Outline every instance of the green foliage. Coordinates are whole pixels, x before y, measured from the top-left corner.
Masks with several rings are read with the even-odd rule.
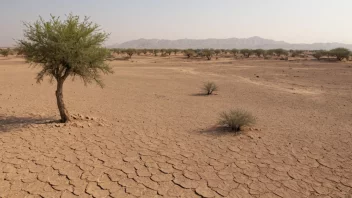
[[[184,50],[185,57],[186,55],[187,57],[188,58],[189,58],[193,56],[194,56],[195,52],[195,51],[191,49],[186,49],[188,50]]]
[[[173,51],[172,49],[166,49],[166,53],[170,56]]]
[[[218,56],[221,52],[221,50],[219,49],[215,49],[217,50],[214,50],[215,55]]]
[[[206,82],[205,84],[204,82],[202,89],[204,90],[207,95],[211,95],[213,92],[218,90],[218,89],[217,85],[213,82]]]
[[[288,55],[288,51],[280,48],[278,49],[273,49],[273,52],[277,55],[275,56],[281,57],[281,55]]]
[[[318,50],[314,52],[313,57],[314,57],[318,60],[320,60],[321,57],[327,55],[327,51],[323,50]]]
[[[96,82],[99,86],[103,87],[100,73],[108,74],[113,72],[111,68],[104,62],[111,52],[102,46],[108,37],[107,33],[100,31],[100,27],[96,24],[90,22],[88,16],[81,20],[76,16],[69,14],[65,20],[60,20],[60,17],[51,16],[50,20],[46,21],[42,18],[32,24],[30,23],[24,23],[25,27],[24,34],[24,39],[18,41],[18,46],[25,56],[25,59],[34,66],[39,66],[41,69],[36,78],[38,83],[42,81],[45,76],[49,76],[52,82],[54,78],[57,82],[57,88],[56,92],[57,102],[62,122],[68,122],[70,118],[64,104],[62,91],[65,80],[70,76],[74,78],[79,76],[85,84]]]
[[[174,49],[172,50],[174,53],[175,56],[179,51],[178,49]]]
[[[296,57],[302,55],[304,51],[302,50],[290,50],[291,56],[292,57]]]
[[[208,60],[211,60],[212,57],[214,53],[215,52],[209,49],[203,49],[201,52],[203,56],[207,57]]]
[[[244,55],[244,56],[248,58],[253,54],[253,50],[247,49],[242,49],[241,51],[240,49],[240,53]]]
[[[159,52],[159,50],[158,49],[154,49],[153,52],[153,53],[156,57]]]
[[[220,115],[219,124],[224,125],[225,125],[231,129],[233,131],[237,132],[241,130],[241,127],[245,126],[249,126],[253,124],[255,124],[256,119],[255,118],[251,113],[242,109],[234,109],[227,112],[222,112]]]
[[[145,56],[148,52],[148,50],[146,49],[142,49],[141,51]]]
[[[329,54],[332,56],[336,56],[336,58],[340,61],[341,61],[346,58],[347,59],[348,59],[350,54],[351,54],[350,50],[349,50],[345,48],[335,48],[337,49],[333,49],[329,51]]]
[[[238,49],[237,49],[232,49],[231,52],[235,57],[236,55],[239,51]]]
[[[132,57],[132,55],[136,53],[136,50],[134,49],[125,49],[124,51],[131,59]]]
[[[18,41],[18,47],[24,54],[27,61],[33,65],[42,67],[36,78],[39,83],[46,76],[60,80],[65,80],[68,76],[79,77],[83,80],[85,84],[95,81],[98,85],[103,86],[99,72],[108,73],[112,73],[111,68],[103,62],[109,54],[109,50],[101,46],[108,37],[107,33],[99,31],[99,26],[90,22],[88,17],[85,17],[83,21],[80,21],[79,17],[71,14],[62,22],[59,17],[51,16],[50,20],[46,21],[42,18],[32,24],[28,23],[24,23],[26,28],[24,31],[24,39]]]
[[[0,49],[0,54],[5,57],[7,57],[9,54],[10,56],[11,50],[12,49],[8,48],[6,49]]]
[[[257,50],[253,50],[253,53],[259,57],[261,57],[261,55],[264,55],[265,51],[266,50],[260,49],[255,49]]]

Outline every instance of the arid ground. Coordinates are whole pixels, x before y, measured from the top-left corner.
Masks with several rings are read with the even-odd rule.
[[[0,58],[0,197],[193,197],[348,197],[352,192],[352,63],[336,62],[262,60],[251,59],[241,60],[226,58],[211,61],[186,59],[181,56],[174,57],[133,56],[132,60],[126,61],[117,60],[109,62],[115,73],[104,77],[106,87],[102,89],[95,85],[86,86],[78,79],[67,81],[64,88],[65,101],[70,113],[78,119],[72,124],[60,124],[51,122],[59,119],[55,96],[55,84],[50,84],[49,79],[37,85],[35,81],[36,69],[32,69],[20,57]],[[239,134],[229,133],[217,127],[220,112],[236,107],[245,108],[257,118],[257,124]],[[205,81],[213,81],[220,87],[214,96],[202,96],[200,88]]]

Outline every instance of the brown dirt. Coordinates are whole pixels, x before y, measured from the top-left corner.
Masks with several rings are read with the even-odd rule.
[[[36,84],[34,78],[37,70],[29,68],[22,59],[13,57],[0,59],[0,197],[23,197],[31,195],[35,197],[139,197],[224,197],[345,197],[352,189],[352,65],[348,63],[333,63],[313,61],[240,60],[222,59],[209,61],[184,59],[180,56],[170,58],[135,56],[129,61],[115,61],[109,62],[116,73],[104,77],[106,86],[103,90],[94,85],[85,87],[79,79],[66,82],[64,89],[65,103],[72,114],[81,114],[76,123],[65,125],[50,122],[59,118],[55,102],[55,86],[45,81],[40,85]],[[216,124],[219,113],[233,107],[242,107],[252,112],[259,120],[253,130],[248,130],[239,135],[218,130]],[[215,81],[221,89],[212,96],[199,96],[200,88],[204,81]]]

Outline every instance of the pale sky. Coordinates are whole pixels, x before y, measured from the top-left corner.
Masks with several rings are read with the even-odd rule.
[[[10,46],[15,43],[14,40],[22,37],[24,27],[21,21],[34,22],[40,16],[47,18],[51,15],[62,16],[71,12],[76,15],[90,16],[91,20],[101,25],[102,29],[111,34],[107,45],[140,38],[175,39],[182,39],[229,38],[233,37],[242,38],[257,36],[269,39],[280,40],[292,43],[337,42],[352,44],[352,0],[218,0],[109,0],[5,0],[0,1],[0,46]]]

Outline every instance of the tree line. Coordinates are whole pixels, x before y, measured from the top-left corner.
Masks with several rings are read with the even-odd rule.
[[[345,48],[337,48],[330,50],[306,50],[308,51],[300,50],[287,50],[279,48],[280,49],[271,49],[267,50],[261,49],[183,49],[185,50],[177,49],[134,49],[130,48],[126,49],[121,48],[113,48],[109,50],[114,54],[121,55],[126,54],[130,59],[134,55],[143,55],[166,56],[181,54],[180,53],[184,55],[188,58],[195,57],[205,58],[210,61],[213,57],[217,58],[221,55],[227,55],[231,54],[235,57],[241,57],[248,58],[254,56],[259,58],[261,57],[265,59],[272,57],[283,59],[290,57],[302,57],[310,55],[319,60],[323,57],[331,58],[335,58],[340,61],[347,59],[352,55],[350,50]]]

